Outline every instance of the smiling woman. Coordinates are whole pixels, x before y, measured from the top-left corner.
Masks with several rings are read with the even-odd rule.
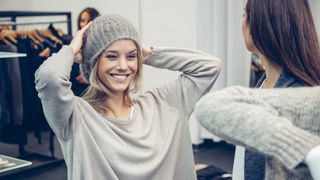
[[[134,77],[138,69],[137,49],[134,43],[130,40],[120,40],[113,43],[104,53],[100,58],[95,66],[98,66],[98,76],[101,81],[104,82],[105,86],[109,88],[112,93],[122,93],[128,88],[129,84]]]
[[[123,113],[118,113],[110,107],[109,112],[113,114],[115,118],[116,117],[122,119],[129,119],[128,113],[131,109],[132,103],[129,98],[124,98],[123,95],[128,96],[128,91],[126,91],[133,79],[137,78],[136,74],[140,72],[141,67],[138,67],[137,48],[132,40],[120,40],[111,44],[109,48],[108,47],[96,64],[97,68],[93,68],[98,70],[98,77],[105,86],[113,96],[110,96],[109,99],[110,104],[113,104],[121,99],[126,99],[125,103],[123,107]],[[122,114],[125,116],[118,116]]]
[[[188,125],[188,120],[195,104],[213,85],[220,71],[220,63],[219,59],[201,51],[178,48],[142,48],[136,31],[129,21],[119,16],[100,16],[79,31],[69,46],[65,46],[62,50],[48,59],[38,70],[36,74],[36,87],[39,93],[47,120],[60,142],[68,169],[68,179],[119,179],[123,180],[130,179],[152,180],[171,179],[196,180],[191,142]],[[173,82],[152,90],[142,93],[138,92],[141,80],[142,64],[164,69],[181,72],[181,76]],[[73,62],[81,63],[82,74],[89,80],[89,87],[83,97],[74,96],[70,89],[69,74]],[[83,57],[79,56],[80,48]]]

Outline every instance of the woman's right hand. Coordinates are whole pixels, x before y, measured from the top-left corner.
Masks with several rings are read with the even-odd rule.
[[[76,35],[72,40],[70,44],[70,45],[73,50],[75,58],[74,57],[74,62],[78,63],[82,63],[82,58],[80,52],[81,46],[82,48],[82,43],[84,34],[91,24],[93,22],[89,22],[88,24],[84,26],[81,30],[78,31]]]

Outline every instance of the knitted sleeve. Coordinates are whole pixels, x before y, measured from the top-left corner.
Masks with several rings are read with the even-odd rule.
[[[193,109],[196,102],[206,93],[211,89],[213,85],[219,74],[221,67],[221,62],[218,58],[203,52],[194,50],[187,49],[173,48],[154,48],[153,52],[151,56],[146,63],[147,64],[158,68],[165,69],[183,72],[178,79],[168,84],[154,90],[152,92],[160,101],[164,101],[170,105],[171,107],[176,108],[182,113],[189,117]]]
[[[233,87],[220,91],[211,93],[202,98],[196,106],[195,111],[196,116],[203,126],[213,133],[232,143],[255,149],[278,160],[288,168],[293,169],[299,165],[310,150],[320,144],[320,108],[320,87],[312,88],[278,89],[260,90],[262,89],[251,89],[240,87]]]
[[[39,67],[35,74],[36,89],[41,100],[45,116],[49,124],[57,136],[61,139],[67,139],[72,135],[71,126],[72,114],[74,109],[75,103],[75,97],[71,89],[71,82],[69,81],[74,55],[72,48],[69,46],[64,46],[60,51],[49,58]]]

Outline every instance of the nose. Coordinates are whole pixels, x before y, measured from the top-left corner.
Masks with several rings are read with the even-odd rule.
[[[118,63],[116,68],[118,69],[116,70],[126,70],[128,67],[127,61],[125,57],[122,57],[118,59]]]

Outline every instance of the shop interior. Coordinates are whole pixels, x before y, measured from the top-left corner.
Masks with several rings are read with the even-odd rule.
[[[257,80],[263,72],[259,65],[259,59],[248,51],[243,40],[241,28],[244,0],[237,1],[231,0],[190,0],[186,1],[180,0],[173,1],[165,0],[161,1],[151,0],[122,0],[118,1],[96,0],[71,0],[67,1],[59,0],[44,0],[40,1],[32,0],[0,0],[0,7],[0,89],[0,116],[0,159],[6,159],[14,164],[12,168],[0,169],[0,179],[38,180],[43,179],[67,179],[67,170],[59,143],[47,122],[34,85],[34,73],[43,62],[54,53],[58,52],[64,45],[68,45],[77,31],[77,18],[82,9],[89,7],[95,8],[102,14],[118,14],[130,20],[138,31],[144,44],[148,46],[154,45],[159,46],[181,47],[198,49],[217,56],[223,60],[223,66],[218,79],[212,91],[235,85],[254,87]],[[193,115],[189,121],[191,138],[198,179],[231,179],[235,149],[234,145],[227,142],[204,129]],[[156,69],[151,67],[144,67],[142,91],[146,91],[163,85],[177,78],[179,73]],[[316,0],[310,0],[318,34],[320,34],[320,13],[320,2]],[[70,77],[75,79],[77,75],[73,73]]]

